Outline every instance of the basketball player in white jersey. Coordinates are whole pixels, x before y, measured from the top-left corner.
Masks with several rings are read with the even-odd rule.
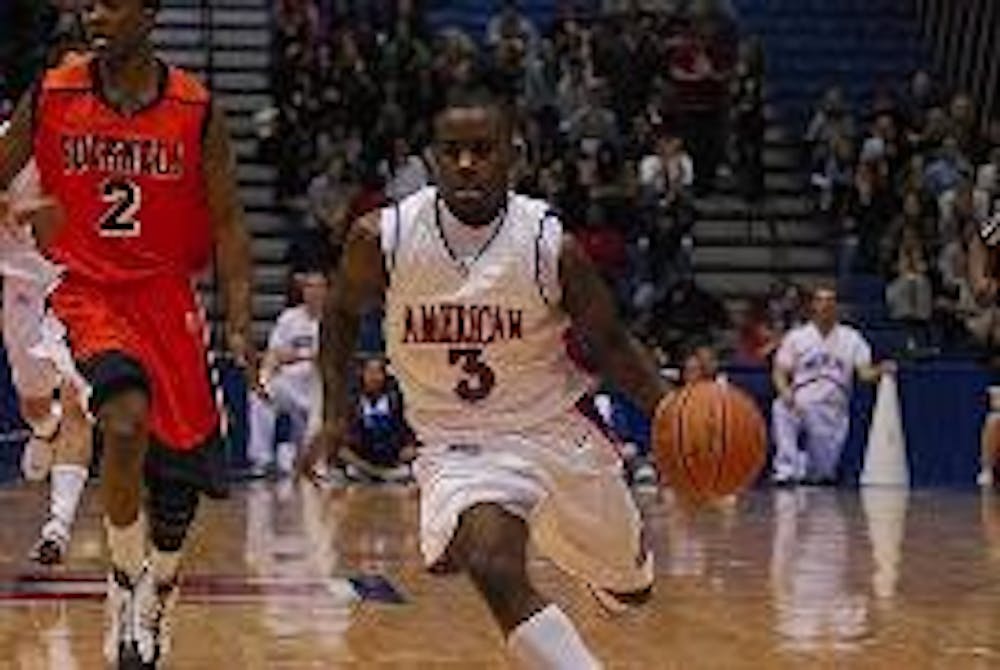
[[[47,309],[46,298],[59,282],[60,269],[41,255],[36,247],[36,235],[49,234],[60,222],[59,208],[53,200],[42,197],[37,168],[32,160],[14,180],[6,196],[0,196],[0,217],[10,219],[10,225],[0,226],[0,273],[3,277],[3,340],[23,416],[31,431],[22,459],[23,475],[30,481],[50,480],[49,515],[29,556],[38,563],[49,565],[61,563],[69,543],[71,529],[87,478],[92,449],[90,424],[86,412],[88,386],[77,371],[65,341],[65,329]]]
[[[526,548],[529,538],[563,570],[587,582],[604,606],[617,610],[647,600],[653,580],[652,555],[641,545],[641,518],[624,481],[621,462],[614,446],[579,408],[593,381],[568,357],[564,338],[571,325],[583,334],[603,373],[650,415],[669,391],[648,354],[618,320],[612,297],[592,265],[547,204],[508,192],[508,176],[513,157],[510,122],[504,108],[485,88],[457,90],[435,119],[434,168],[438,188],[424,188],[395,206],[360,219],[352,228],[323,321],[321,355],[324,380],[325,422],[318,443],[333,451],[341,443],[350,411],[347,380],[361,312],[369,305],[384,301],[387,353],[407,399],[409,419],[423,445],[414,470],[421,491],[420,546],[427,565],[436,571],[462,571],[471,578],[506,636],[509,657],[520,668],[582,670],[601,667],[564,613],[535,589],[527,577]],[[307,470],[318,455],[316,448],[300,467]]]
[[[773,405],[772,418],[776,449],[773,472],[775,484],[792,484],[804,481],[819,483],[835,483],[842,450],[849,434],[850,400],[855,373],[863,382],[874,383],[884,374],[894,374],[896,367],[892,360],[873,366],[871,348],[858,331],[838,321],[836,289],[827,284],[814,289],[811,321],[787,333],[775,357],[772,379],[777,395]],[[804,450],[799,450],[800,438],[804,443]]]

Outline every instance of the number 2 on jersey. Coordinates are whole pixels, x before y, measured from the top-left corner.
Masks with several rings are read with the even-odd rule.
[[[449,365],[454,366],[462,362],[461,370],[468,376],[460,381],[455,388],[456,395],[464,401],[471,403],[479,402],[487,398],[495,386],[496,380],[495,372],[482,360],[482,349],[469,348],[471,349],[449,349]]]
[[[136,237],[140,234],[141,226],[140,221],[135,218],[142,204],[141,189],[136,183],[126,179],[113,178],[105,181],[101,187],[101,198],[110,207],[101,218],[99,224],[99,229],[101,237]]]

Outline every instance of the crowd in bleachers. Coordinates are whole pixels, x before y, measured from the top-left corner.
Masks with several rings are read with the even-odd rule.
[[[968,242],[990,216],[1000,210],[1000,118],[985,122],[971,97],[963,93],[947,94],[926,71],[918,71],[896,91],[887,86],[877,87],[867,110],[853,110],[839,87],[827,89],[805,131],[818,210],[836,226],[842,241],[841,273],[877,274],[886,280],[885,299],[890,318],[902,323],[907,330],[906,347],[914,355],[961,344],[970,336],[981,344],[997,341],[997,310],[976,304],[966,273]]]
[[[707,339],[730,324],[724,307],[692,282],[691,251],[697,197],[712,191],[720,166],[733,166],[749,197],[759,197],[763,188],[762,148],[763,129],[761,48],[752,41],[741,45],[729,3],[706,0],[664,4],[662,11],[626,10],[587,16],[565,8],[547,30],[537,26],[510,1],[500,4],[480,43],[457,29],[429,36],[418,6],[395,2],[393,11],[359,11],[346,15],[306,0],[283,0],[277,4],[274,68],[276,107],[259,115],[263,151],[270,153],[280,171],[279,196],[298,216],[290,265],[299,269],[334,258],[347,222],[368,208],[408,195],[431,181],[427,156],[431,118],[451,85],[482,77],[507,94],[515,114],[516,190],[554,202],[611,283],[634,327],[675,361],[690,342],[690,332]]]

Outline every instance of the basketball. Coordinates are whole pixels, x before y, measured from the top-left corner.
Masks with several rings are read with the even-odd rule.
[[[764,465],[766,458],[766,425],[755,404],[747,394],[731,385],[704,381],[685,386],[674,396],[662,402],[654,418],[653,441],[655,456],[664,485],[673,488],[682,498],[696,502],[703,502],[735,493],[751,485]]]

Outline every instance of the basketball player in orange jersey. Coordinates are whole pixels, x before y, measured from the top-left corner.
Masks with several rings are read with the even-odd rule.
[[[155,58],[150,38],[158,8],[155,0],[88,0],[82,9],[94,59],[48,71],[18,108],[0,154],[0,188],[4,188],[34,152],[44,192],[56,198],[65,211],[65,223],[44,250],[65,272],[49,303],[66,328],[71,349],[91,387],[91,406],[103,447],[101,485],[110,561],[105,655],[112,664],[153,666],[169,649],[169,612],[177,598],[177,576],[182,546],[201,494],[223,495],[219,416],[209,378],[204,319],[195,297],[191,278],[209,264],[214,249],[226,315],[226,334],[231,352],[253,369],[250,345],[250,251],[237,194],[234,163],[222,114],[200,82]],[[148,495],[148,535],[140,503],[144,474]]]
[[[414,467],[421,494],[421,548],[426,564],[435,571],[462,571],[471,578],[506,637],[509,657],[517,666],[529,669],[584,670],[601,667],[564,613],[535,589],[527,575],[526,548],[529,539],[566,572],[585,581],[604,606],[613,611],[646,601],[652,590],[653,558],[641,543],[641,519],[626,485],[616,448],[588,418],[581,402],[595,382],[569,358],[565,337],[571,325],[584,335],[603,372],[651,416],[669,390],[651,359],[618,319],[613,299],[594,267],[548,205],[510,192],[511,122],[504,106],[485,89],[458,91],[435,119],[434,160],[438,187],[426,187],[393,207],[366,216],[353,225],[322,323],[321,363],[324,379],[325,417],[315,451],[299,467],[308,473],[315,459],[341,445],[350,411],[348,374],[363,308],[384,302],[387,352],[405,394],[410,421],[423,445]]]

